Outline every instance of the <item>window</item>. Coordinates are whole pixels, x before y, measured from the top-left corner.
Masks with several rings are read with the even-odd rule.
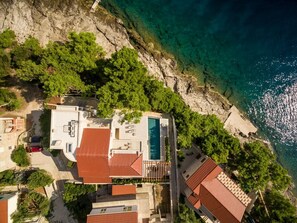
[[[67,143],[66,146],[66,151],[70,153],[72,152],[72,143]]]
[[[123,208],[123,211],[132,211],[132,206],[127,206]]]

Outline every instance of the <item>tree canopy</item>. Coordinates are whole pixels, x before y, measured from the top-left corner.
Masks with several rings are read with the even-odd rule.
[[[26,167],[30,165],[30,160],[28,155],[23,145],[18,146],[16,149],[15,149],[12,151],[11,156],[12,161],[16,163],[18,166],[22,167]]]
[[[48,96],[56,96],[63,95],[69,92],[73,91],[82,93],[86,91],[88,88],[82,80],[81,77],[84,72],[98,68],[97,67],[97,61],[104,56],[103,48],[96,44],[95,36],[91,33],[82,32],[78,34],[74,32],[69,34],[69,39],[66,43],[56,42],[50,42],[45,48],[41,48],[39,42],[35,38],[30,37],[22,44],[17,47],[12,51],[13,59],[13,64],[16,69],[17,74],[20,79],[27,81],[31,81],[35,80],[40,82],[43,85],[44,91]]]
[[[39,187],[43,187],[49,185],[53,182],[53,179],[49,173],[48,173],[44,170],[37,170],[30,175],[28,179],[28,185],[29,189],[34,189]]]
[[[46,216],[49,214],[50,204],[49,200],[45,197],[37,192],[31,191],[32,192],[22,194],[19,199],[18,204],[17,211],[12,214],[12,218],[14,223],[22,223],[33,218],[33,217],[40,216]]]
[[[91,201],[88,196],[89,193],[95,192],[96,188],[95,185],[91,185],[77,184],[66,183],[65,185],[64,183],[64,190],[63,199],[67,208],[74,217],[80,221],[85,222],[87,214],[89,214],[92,208]]]
[[[264,196],[265,203],[268,210],[269,215],[268,217],[266,213],[263,204],[258,201],[257,200],[258,204],[256,204],[252,211],[252,215],[256,218],[257,222],[262,222],[283,223],[297,223],[296,211],[296,207],[290,203],[290,201],[277,191],[273,190],[274,191],[267,191]]]
[[[182,223],[180,222],[187,223],[203,223],[204,221],[196,216],[195,211],[191,209],[186,206],[185,204],[181,203],[179,205],[179,213],[176,219],[175,220],[176,223]]]
[[[10,29],[6,29],[1,33],[0,34],[0,48],[4,49],[7,48],[11,48],[15,45],[17,44],[16,37],[15,33],[11,30]]]

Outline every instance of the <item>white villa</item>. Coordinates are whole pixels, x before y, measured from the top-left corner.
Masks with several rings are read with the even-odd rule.
[[[111,177],[142,177],[147,174],[145,173],[146,167],[146,162],[161,162],[165,161],[165,138],[169,136],[169,119],[164,117],[159,113],[144,113],[138,124],[125,122],[121,124],[122,115],[120,111],[116,111],[112,119],[103,119],[96,117],[95,111],[87,111],[77,106],[72,106],[58,105],[55,110],[51,110],[51,123],[50,148],[62,150],[67,159],[74,162],[77,162],[78,166],[79,175],[84,178],[84,182],[109,182]],[[93,171],[88,167],[90,162],[99,164],[93,167]],[[98,173],[98,169],[102,170],[104,173]],[[128,167],[134,169],[128,171]],[[137,172],[136,176],[133,171]],[[122,166],[118,164],[122,162]],[[94,174],[94,169],[97,170]],[[126,167],[127,171],[124,171]]]

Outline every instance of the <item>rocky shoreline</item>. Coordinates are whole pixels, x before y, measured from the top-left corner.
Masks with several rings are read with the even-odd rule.
[[[99,6],[95,13],[90,13],[88,9],[83,7],[79,1],[75,4],[71,1],[56,1],[52,3],[48,0],[37,0],[33,1],[27,0],[3,0],[0,4],[0,31],[10,27],[15,32],[19,41],[24,41],[26,37],[31,35],[39,39],[42,45],[46,45],[48,41],[64,41],[70,31],[86,31],[94,33],[97,39],[98,44],[102,46],[109,56],[114,52],[125,46],[138,49],[140,59],[146,66],[150,75],[161,81],[180,95],[183,99],[193,110],[203,114],[216,114],[223,123],[227,123],[226,128],[235,135],[240,137],[244,141],[249,134],[258,131],[249,120],[245,119],[241,113],[221,95],[213,90],[208,86],[199,86],[196,78],[190,75],[183,74],[178,70],[177,63],[172,59],[163,55],[163,53],[155,49],[152,43],[146,44],[139,35],[132,30],[127,30],[124,26],[120,19],[114,17],[103,8]],[[131,44],[131,39],[134,44]]]

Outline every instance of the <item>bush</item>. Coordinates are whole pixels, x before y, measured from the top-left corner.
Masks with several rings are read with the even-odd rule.
[[[17,184],[16,183],[16,176],[14,171],[12,170],[6,170],[2,172],[0,172],[0,186],[13,185]]]
[[[178,150],[177,153],[177,157],[179,162],[182,162],[185,158],[184,152],[182,150]]]
[[[9,48],[15,46],[16,44],[17,43],[15,38],[16,36],[14,32],[15,31],[13,31],[9,29],[5,29],[0,35],[0,48],[5,49],[5,48]]]
[[[40,122],[41,129],[42,135],[43,137],[41,142],[44,149],[45,148],[49,148],[50,146],[50,136],[51,114],[51,110],[47,109],[44,109],[43,113],[41,115],[39,120]],[[55,156],[55,152],[54,155],[52,152],[53,156]],[[52,150],[55,151],[57,150]]]
[[[22,167],[26,167],[30,165],[30,160],[28,155],[23,145],[18,146],[16,149],[15,148],[12,152],[11,157],[12,161],[16,163],[18,166]]]
[[[70,183],[66,183],[64,186],[64,190],[63,199],[65,203],[66,206],[72,215],[80,222],[86,222],[87,213],[88,214],[89,214],[92,208],[91,201],[89,198],[89,193],[92,193],[96,191],[96,189],[95,185],[74,184]]]
[[[53,178],[44,170],[37,170],[30,175],[28,179],[28,185],[29,189],[34,189],[39,187],[43,187],[49,185],[53,182]]]
[[[170,162],[171,160],[171,154],[169,142],[169,138],[167,136],[165,139],[165,143],[166,157],[166,162]]]
[[[1,105],[3,106],[8,110],[10,111],[15,110],[19,108],[20,108],[21,103],[20,102],[17,98],[17,97],[14,92],[12,92],[7,89],[0,89],[0,107]]]
[[[37,216],[46,216],[49,214],[50,204],[49,200],[45,197],[37,192],[31,191],[31,192],[20,195],[20,197],[18,201],[18,204],[17,211],[12,214],[13,223],[22,223],[33,218]]]
[[[179,211],[178,215],[175,220],[175,223],[202,223],[204,222],[193,210],[186,206],[185,201],[184,202],[185,197],[183,196],[180,197],[179,206]]]

